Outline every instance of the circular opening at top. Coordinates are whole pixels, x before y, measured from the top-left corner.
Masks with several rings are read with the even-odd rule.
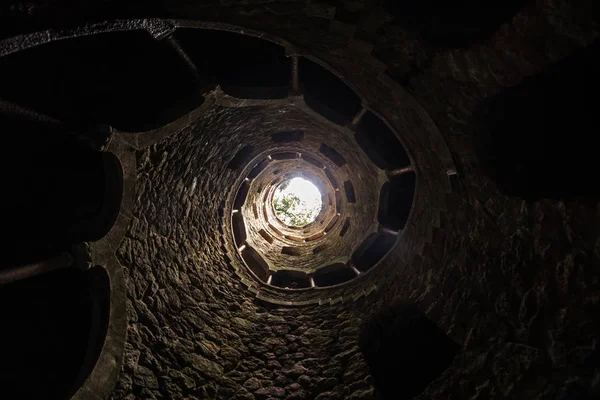
[[[273,208],[278,219],[288,226],[297,227],[303,227],[315,221],[321,210],[322,206],[322,199],[321,194],[317,187],[311,182],[303,178],[297,177],[282,182],[275,191],[273,197]]]

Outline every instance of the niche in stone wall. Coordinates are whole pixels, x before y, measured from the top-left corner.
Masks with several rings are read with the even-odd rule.
[[[460,346],[454,342],[413,303],[398,303],[380,310],[362,327],[359,341],[360,347],[369,368],[377,396],[383,400],[410,399],[419,394],[448,368],[460,350]]]
[[[291,70],[291,60],[286,56],[284,47],[264,39],[226,31],[195,29],[178,29],[176,35],[182,46],[199,69],[201,75],[208,81],[217,82],[227,94],[241,98],[267,99],[287,97],[288,93]]]
[[[5,153],[0,160],[0,169],[11,172],[3,174],[6,190],[4,194],[4,206],[0,213],[4,229],[11,234],[5,239],[2,267],[26,263],[70,247],[74,243],[99,240],[109,232],[118,217],[123,191],[123,176],[120,162],[113,154],[95,151],[60,130],[52,130],[23,120],[1,117],[0,128],[4,136]]]
[[[303,288],[307,288],[311,286],[310,279],[306,273],[298,271],[288,270],[278,270],[273,276],[271,284],[278,287],[282,288],[297,289]]]
[[[314,281],[317,286],[322,287],[330,286],[343,283],[348,281],[352,279],[356,276],[352,270],[342,263],[337,263],[319,269],[314,275]]]
[[[235,242],[239,247],[244,244],[247,238],[247,233],[245,224],[242,216],[240,212],[233,214],[232,219],[232,225]]]
[[[390,179],[390,181],[385,183],[381,190],[378,217],[380,224],[390,229],[398,231],[404,228],[408,219],[412,205],[416,184],[416,176],[413,172],[409,172]]]
[[[269,161],[265,159],[256,165],[248,175],[249,180],[250,179],[254,179],[269,165]]]
[[[248,193],[250,188],[250,184],[247,182],[243,182],[239,189],[234,202],[234,209],[241,209],[241,207],[245,204]]]
[[[289,246],[283,246],[281,252],[283,254],[293,256],[301,256],[303,253],[302,249],[297,247]],[[290,239],[290,235],[286,236],[287,239]]]
[[[286,143],[302,141],[304,138],[304,131],[289,131],[279,132],[271,135],[272,140],[276,143]]]
[[[263,229],[262,228],[259,232],[260,236],[264,239],[270,244],[271,244],[274,242],[274,238],[270,235]]]
[[[247,145],[238,150],[238,151],[228,165],[228,168],[236,170],[241,168],[245,166],[248,162],[252,156],[254,149],[251,145]]]
[[[349,217],[347,217],[340,231],[340,237],[343,237],[348,231],[351,225],[351,221]]]
[[[356,198],[355,194],[354,187],[351,181],[345,181],[344,184],[344,190],[346,197],[348,203],[354,203],[356,202]]]
[[[266,283],[269,273],[269,267],[265,260],[261,256],[255,249],[249,246],[247,246],[242,250],[241,255],[249,269],[255,274],[257,278]]]
[[[90,374],[98,359],[107,333],[110,305],[110,286],[108,276],[103,268],[95,267],[88,271],[73,269],[58,270],[0,287],[0,314],[3,320],[0,335],[0,385],[7,398],[60,400],[71,398]]]
[[[344,82],[334,74],[320,65],[312,61],[305,58],[301,58],[299,64],[299,75],[304,93],[304,100],[309,107],[326,118],[335,123],[342,125],[348,124],[361,109],[361,100],[357,94]]]
[[[275,160],[293,160],[297,158],[298,157],[298,153],[290,152],[284,152],[280,153],[277,153],[272,155],[272,158]]]
[[[367,239],[366,238],[352,255],[351,259],[352,263],[359,271],[363,272],[368,270],[377,264],[387,253],[394,245],[396,241],[396,237],[394,235],[378,233],[373,233]]]
[[[346,161],[344,157],[335,149],[323,143],[320,147],[319,150],[322,154],[339,167],[345,166],[346,162]]]
[[[312,157],[303,155],[303,160],[315,166],[320,169],[322,169],[324,166],[321,162]]]
[[[361,120],[357,127],[355,135],[356,140],[362,149],[379,169],[392,169],[405,167],[410,165],[410,160],[404,148],[393,131],[389,128],[387,124],[372,112],[367,111]]]
[[[50,115],[70,123],[85,125],[102,123],[110,125],[120,130],[137,132],[157,128],[182,116],[203,102],[202,96],[198,93],[191,74],[172,49],[156,40],[144,30],[123,32],[115,32],[55,41],[5,57],[0,68],[0,83],[3,98],[42,113]]]

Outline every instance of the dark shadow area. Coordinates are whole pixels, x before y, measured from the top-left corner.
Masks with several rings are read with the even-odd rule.
[[[525,6],[534,2],[530,0],[493,0],[486,2],[471,0],[446,1],[440,0],[405,0],[401,1],[389,0],[384,0],[384,8],[394,16],[397,23],[407,30],[415,32],[425,40],[437,46],[446,47],[462,47],[488,38],[499,29],[502,24],[509,22],[518,11]]]
[[[344,184],[344,190],[348,203],[354,203],[356,202],[356,198],[354,190],[354,188],[351,181],[345,181]]]
[[[324,233],[329,233],[335,226],[339,219],[339,216],[335,215],[337,216],[334,216],[324,230]]]
[[[234,237],[235,242],[238,247],[242,246],[245,242],[247,238],[247,235],[245,223],[243,217],[239,211],[232,216],[232,226]]]
[[[305,242],[308,242],[313,241],[323,236],[324,235],[323,232],[318,232],[310,236],[305,238]]]
[[[311,286],[309,278],[306,273],[297,271],[287,270],[278,270],[273,276],[272,285],[282,288],[297,289],[303,288],[307,288]]]
[[[41,259],[65,249],[76,243],[99,240],[109,232],[117,218],[122,200],[123,182],[122,170],[119,161],[113,154],[94,151],[76,140],[74,136],[33,123],[15,119],[0,117],[0,130],[4,138],[5,151],[0,163],[4,178],[4,185],[2,215],[3,227],[6,233],[5,248],[0,268],[24,264]]]
[[[334,176],[329,169],[325,169],[324,172],[331,185],[334,189],[338,189],[339,188],[338,183]]]
[[[190,57],[198,69],[200,74],[206,81],[219,84],[225,93],[240,98],[266,99],[279,98],[287,98],[291,71],[291,60],[286,56],[284,47],[269,41],[246,35],[223,31],[199,29],[177,29],[176,37]]]
[[[255,274],[257,278],[266,283],[269,273],[269,267],[268,265],[256,250],[249,246],[248,246],[240,253],[243,259],[250,270]]]
[[[315,284],[319,287],[324,287],[331,286],[343,283],[349,281],[355,277],[355,273],[344,264],[339,263],[324,267],[315,272],[314,277]]]
[[[250,188],[250,184],[248,182],[244,181],[240,187],[236,196],[233,207],[235,209],[240,210],[243,205],[245,204],[248,193]]]
[[[359,271],[364,272],[376,265],[387,253],[394,245],[396,241],[396,237],[388,234],[380,234],[374,233],[367,238],[352,255],[351,259],[353,264]]]
[[[303,87],[304,99],[307,105],[316,112],[333,122],[340,125],[347,125],[361,109],[361,100],[357,94],[343,81],[327,69],[316,63],[304,58],[300,58],[299,63],[299,76],[302,87]]]
[[[460,346],[454,342],[413,303],[398,303],[377,312],[363,327],[360,336],[360,347],[369,368],[374,387],[379,399],[386,400],[411,399],[423,391],[428,385],[439,377],[450,365],[460,350]]]
[[[342,207],[342,197],[340,191],[336,191],[335,194],[335,203],[336,211],[339,213],[341,213]]]
[[[288,246],[283,246],[285,247],[282,247],[281,253],[284,254],[292,256],[300,256],[304,253],[303,252],[301,248]],[[293,238],[292,237],[288,235],[284,236],[289,239]],[[300,242],[303,239],[299,239]]]
[[[405,167],[410,165],[410,160],[404,148],[392,130],[388,127],[386,123],[369,110],[363,117],[356,130],[355,137],[360,146],[378,168],[383,169],[392,169]]]
[[[270,244],[272,244],[274,241],[273,237],[267,233],[264,229],[260,229],[262,230],[259,230],[259,234]]]
[[[1,96],[8,100],[39,112],[50,115],[74,125],[108,124],[120,130],[136,132],[157,128],[182,116],[201,104],[203,99],[193,81],[193,77],[171,47],[155,40],[145,31],[132,31],[128,32],[108,33],[53,42],[19,52],[3,58],[0,62],[0,78]]]
[[[269,161],[265,159],[256,165],[248,175],[249,180],[250,179],[254,179],[268,166],[269,162]]]
[[[351,221],[350,218],[346,218],[339,235],[342,237],[347,233],[351,225]]]
[[[517,86],[508,89],[484,103],[477,111],[481,128],[478,152],[478,157],[486,173],[496,182],[498,187],[504,194],[521,197],[526,199],[587,197],[596,200],[600,197],[600,186],[598,182],[598,153],[595,129],[598,110],[593,99],[600,90],[600,57],[600,42],[596,41],[593,45],[575,52],[563,60],[551,66],[541,73],[526,79]]]
[[[408,219],[412,206],[416,185],[416,176],[413,172],[409,172],[390,179],[390,181],[385,183],[382,188],[380,194],[380,200],[378,214],[378,221],[384,226],[393,230],[398,231],[404,228]]]
[[[249,162],[252,157],[253,151],[253,147],[249,145],[246,145],[239,150],[228,164],[228,168],[235,170],[235,169],[239,169],[245,166]]]
[[[272,155],[272,158],[275,160],[290,160],[298,158],[298,153],[292,152],[284,152],[282,153],[277,153]]]
[[[320,147],[319,150],[322,154],[334,163],[339,167],[345,166],[346,162],[346,161],[344,157],[335,149],[323,143]]]
[[[73,269],[59,270],[4,286],[0,286],[0,314],[2,318],[2,328],[0,332],[0,397],[8,399],[34,399],[65,400],[71,397],[90,374],[99,356],[106,336],[110,307],[110,296],[109,279],[103,268],[97,267],[85,272]]]
[[[303,160],[304,160],[312,165],[316,166],[317,168],[322,169],[324,166],[321,162],[311,157],[303,155]]]
[[[287,143],[301,141],[304,139],[304,131],[286,131],[284,132],[279,132],[271,135],[272,140],[276,143]]]

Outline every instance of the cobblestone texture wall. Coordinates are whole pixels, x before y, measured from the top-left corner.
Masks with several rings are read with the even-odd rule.
[[[350,2],[330,5],[299,2],[247,2],[241,6],[198,5],[174,2],[166,9],[170,16],[219,20],[258,29],[310,48],[313,37],[327,37],[328,49],[316,49],[343,68],[347,51],[362,51],[369,68],[387,72],[411,92],[436,122],[461,170],[452,194],[433,188],[430,196],[442,198],[441,214],[428,233],[430,239],[412,260],[405,273],[362,302],[288,310],[268,310],[254,304],[237,281],[228,278],[227,266],[221,256],[217,234],[219,196],[228,183],[218,170],[225,165],[192,128],[140,155],[139,209],[119,255],[129,277],[130,325],[125,364],[113,398],[288,398],[293,399],[370,398],[367,375],[355,345],[357,326],[378,303],[398,297],[414,299],[452,338],[466,347],[445,374],[427,389],[421,398],[444,399],[568,399],[598,396],[600,380],[597,353],[600,288],[600,207],[597,202],[545,200],[527,201],[502,195],[482,171],[474,150],[480,139],[470,117],[483,99],[521,81],[598,37],[598,27],[586,1],[542,0],[522,10],[487,40],[464,49],[435,49],[401,28],[377,2]],[[187,164],[206,160],[193,173],[199,175],[197,208],[188,211],[182,197],[189,186],[177,186],[177,179],[192,179]],[[358,12],[358,19],[351,23],[334,20],[339,8]],[[15,6],[13,13],[27,14],[32,8]],[[438,161],[427,156],[419,160],[420,166]],[[381,103],[382,108],[393,109],[397,104]],[[173,149],[196,148],[193,153]],[[396,253],[389,262],[402,259]],[[422,219],[420,229],[428,229]]]
[[[248,109],[219,109],[204,117],[198,124],[148,149],[138,152],[138,174],[137,205],[129,232],[117,254],[128,275],[129,321],[128,340],[122,374],[113,398],[263,399],[270,398],[301,399],[369,398],[371,393],[364,364],[355,342],[362,314],[342,304],[328,307],[270,310],[253,303],[252,294],[236,279],[221,250],[219,207],[231,190],[229,181],[237,172],[226,168],[232,153],[225,151],[244,144],[250,136],[260,136],[250,129],[239,135],[233,134],[239,129],[252,127],[252,120],[264,118],[256,109],[246,121]]]

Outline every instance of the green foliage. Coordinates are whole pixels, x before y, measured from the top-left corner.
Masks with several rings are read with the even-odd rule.
[[[277,217],[287,224],[287,225],[300,227],[306,225],[310,222],[311,210],[301,209],[301,201],[296,195],[288,194],[278,199],[274,199],[273,204]]]

